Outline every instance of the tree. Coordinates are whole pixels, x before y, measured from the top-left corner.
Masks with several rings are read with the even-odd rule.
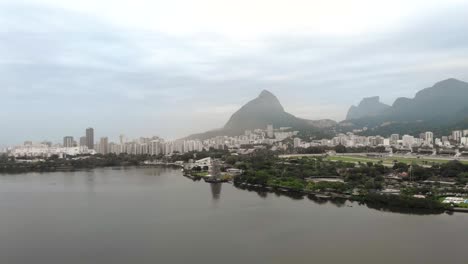
[[[406,164],[402,162],[398,162],[394,164],[393,169],[399,172],[407,172],[409,168],[409,165]]]
[[[238,162],[238,157],[236,156],[228,156],[225,161],[227,164],[232,165],[236,164],[237,160]]]
[[[372,179],[370,179],[366,181],[365,184],[365,188],[369,190],[371,189],[375,189],[375,187],[374,180]]]
[[[460,184],[467,184],[468,182],[468,172],[462,172],[464,173],[460,173],[457,178],[457,182]]]
[[[335,147],[335,151],[338,153],[346,153],[347,151],[346,147],[344,145],[340,144],[336,146]]]

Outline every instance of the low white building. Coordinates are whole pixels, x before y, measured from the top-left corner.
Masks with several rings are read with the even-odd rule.
[[[29,145],[13,147],[9,152],[9,156],[18,157],[49,157],[54,155],[58,155],[59,157],[63,157],[64,155],[71,156],[75,156],[81,154],[94,154],[94,150],[88,150],[87,146],[71,147],[67,148],[63,147],[51,147],[41,144],[36,145]]]
[[[213,163],[211,158],[210,157],[206,157],[208,158],[201,159],[188,164],[186,168],[188,169],[192,169],[196,167],[205,168],[211,169]]]
[[[235,176],[241,175],[243,172],[242,170],[235,168],[230,168],[225,171],[230,175]]]
[[[468,203],[468,200],[464,198],[460,197],[446,197],[442,203],[449,204],[453,204]]]

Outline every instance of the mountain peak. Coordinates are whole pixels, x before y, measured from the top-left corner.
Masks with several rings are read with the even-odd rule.
[[[272,93],[267,90],[263,90],[258,97],[250,101],[233,114],[223,129],[229,132],[226,134],[238,135],[242,134],[246,130],[260,128],[264,128],[268,125],[272,125],[276,127],[315,128],[319,126],[325,127],[330,124],[329,120],[322,120],[320,123],[315,121],[307,120],[298,118],[286,112],[277,97]]]
[[[370,97],[367,97],[362,99],[358,106],[352,106],[349,110],[347,115],[346,120],[355,119],[361,118],[367,116],[373,116],[379,114],[390,107],[390,106],[380,102],[380,97],[378,96],[374,96]]]
[[[380,102],[380,97],[378,96],[373,96],[371,97],[367,97],[363,98],[359,104],[359,106],[362,106],[370,104],[379,104]]]
[[[449,78],[438,82],[432,86],[421,90],[417,92],[414,98],[409,98],[401,97],[396,100],[391,107],[383,111],[378,112],[373,116],[361,116],[363,119],[358,121],[360,126],[375,127],[387,122],[403,122],[411,124],[413,122],[425,122],[427,126],[437,127],[442,125],[446,125],[457,122],[466,117],[466,109],[468,109],[468,104],[466,100],[468,97],[468,83],[453,78]],[[356,107],[350,109],[351,114],[356,114]],[[405,131],[401,126],[397,125],[393,128]],[[390,131],[388,127],[384,130]],[[365,112],[370,114],[370,111]]]
[[[437,82],[434,86],[438,86],[455,85],[466,85],[466,83],[457,79],[453,78],[448,78],[448,79]]]
[[[452,78],[450,78],[436,83],[431,87],[418,91],[415,96],[413,100],[422,101],[431,100],[437,97],[448,97],[453,96],[455,101],[461,94],[466,94],[468,91],[468,83]]]
[[[262,97],[266,98],[264,97],[269,98],[267,97],[272,98],[276,98],[276,96],[274,94],[267,90],[263,90],[259,95],[258,97]]]
[[[324,133],[331,127],[336,125],[335,121],[327,119],[321,120],[309,120],[295,117],[295,116],[285,111],[277,97],[272,93],[267,90],[263,90],[259,95],[259,96],[245,104],[237,111],[230,118],[223,128],[189,136],[188,138],[197,139],[207,139],[212,137],[224,135],[235,136],[243,135],[246,130],[261,129],[265,129],[268,125],[272,125],[276,128],[283,127],[290,127],[299,130],[305,130],[314,133]]]
[[[257,110],[272,112],[284,112],[284,109],[279,100],[275,95],[267,90],[263,90],[259,95],[258,97],[252,100],[246,104],[243,108],[255,108],[257,112]]]
[[[464,82],[454,78],[450,78],[436,83],[430,88],[437,89],[465,89],[468,87],[468,83]]]

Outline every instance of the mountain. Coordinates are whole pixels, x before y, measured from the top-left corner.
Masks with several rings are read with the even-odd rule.
[[[387,115],[391,118],[398,121],[411,121],[416,120],[431,121],[431,120],[435,121],[443,119],[447,121],[451,121],[462,118],[460,115],[462,110],[468,107],[468,83],[451,78],[437,83],[433,86],[422,90],[417,93],[413,99],[405,98],[399,98],[395,101]]]
[[[341,122],[342,127],[345,123],[349,128],[364,127],[372,128],[369,133],[386,135],[385,131],[394,131],[401,129],[400,133],[404,133],[405,129],[413,131],[417,131],[427,129],[447,129],[458,126],[459,123],[468,118],[468,83],[452,78],[436,83],[431,87],[418,91],[414,98],[400,98],[396,99],[392,106],[373,116],[369,115],[354,119],[351,119]],[[354,126],[349,126],[351,122]]]
[[[384,111],[391,107],[390,106],[380,102],[379,97],[380,96],[376,96],[372,97],[364,98],[357,107],[353,105],[354,106],[351,106],[347,114],[346,120],[362,118],[362,117],[371,116],[375,116],[380,114]]]
[[[213,130],[200,134],[191,135],[190,138],[204,139],[222,135],[234,136],[244,134],[245,130],[262,129],[266,129],[267,125],[271,124],[275,127],[291,127],[298,130],[315,130],[318,132],[322,129],[330,128],[336,125],[336,122],[328,119],[322,120],[309,120],[298,118],[293,115],[286,112],[276,96],[267,90],[263,90],[260,95],[243,106],[236,112],[231,117],[222,129]]]

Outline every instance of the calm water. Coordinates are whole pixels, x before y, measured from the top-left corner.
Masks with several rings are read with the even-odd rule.
[[[21,263],[73,264],[98,263],[350,263],[468,263],[467,247],[468,243],[468,214],[438,215],[413,215],[384,212],[349,203],[338,206],[329,202],[319,204],[308,199],[298,200],[272,194],[260,194],[237,189],[230,184],[212,185],[202,182],[194,182],[182,176],[179,170],[163,168],[100,169],[87,172],[78,172],[12,175],[0,176],[0,263],[12,264]]]

